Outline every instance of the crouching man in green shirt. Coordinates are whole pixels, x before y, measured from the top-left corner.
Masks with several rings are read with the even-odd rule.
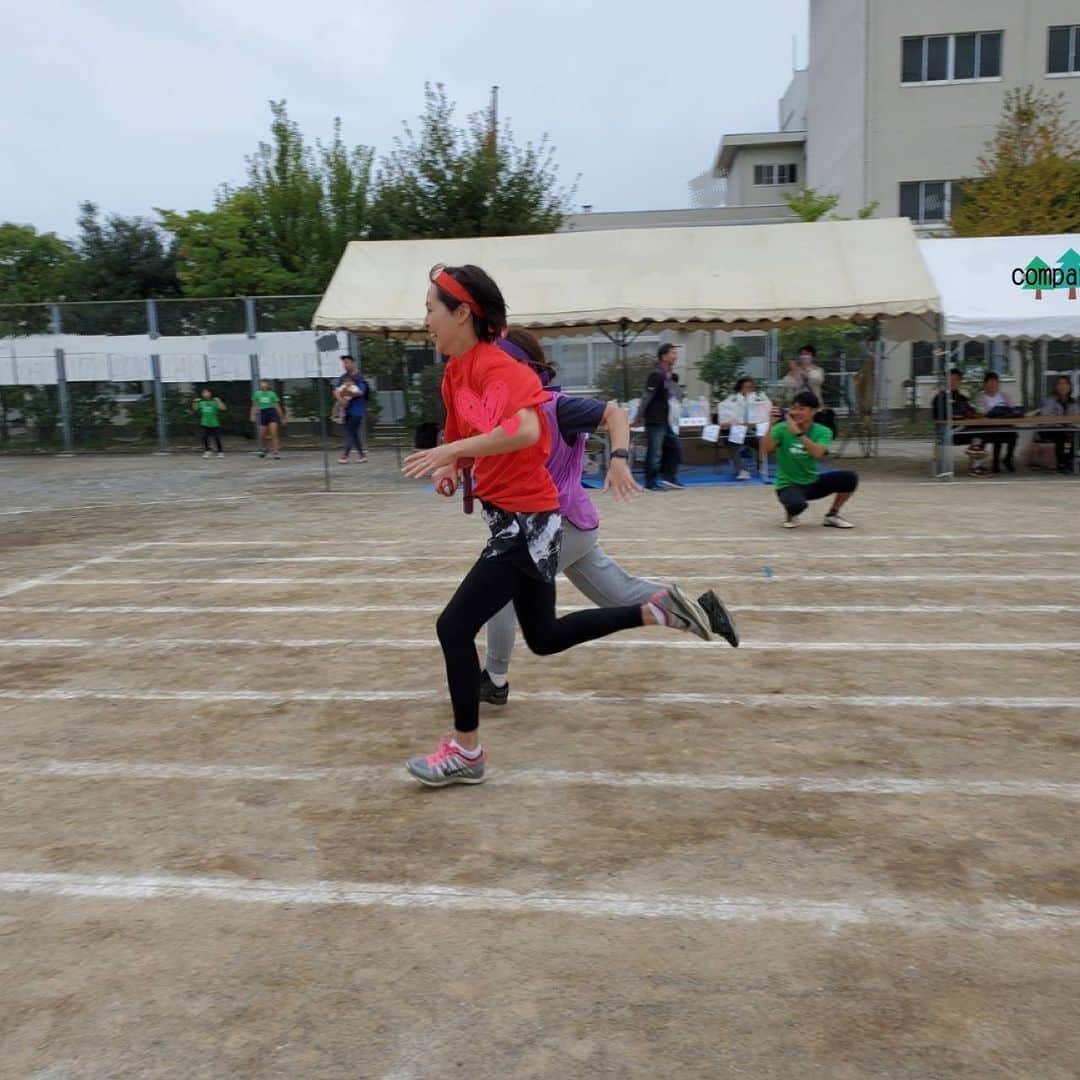
[[[800,517],[810,501],[833,495],[834,500],[822,523],[826,526],[846,529],[854,526],[838,513],[858,487],[858,476],[854,471],[838,470],[819,475],[819,461],[826,456],[833,434],[827,426],[813,422],[820,405],[818,397],[811,391],[802,391],[794,396],[785,420],[774,425],[761,444],[766,453],[776,453],[776,494],[786,510],[785,528],[796,528],[800,523]]]

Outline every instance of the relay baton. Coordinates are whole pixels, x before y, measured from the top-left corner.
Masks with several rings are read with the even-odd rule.
[[[474,510],[472,459],[465,459],[462,463],[463,485],[463,509],[465,514],[472,514]]]

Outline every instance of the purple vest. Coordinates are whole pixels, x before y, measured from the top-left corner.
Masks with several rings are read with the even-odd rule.
[[[573,445],[568,445],[559,430],[557,411],[558,400],[563,395],[552,391],[550,399],[542,405],[551,433],[551,450],[546,467],[558,490],[561,514],[573,525],[584,532],[599,528],[599,514],[582,485],[582,476],[585,451],[588,436],[583,433],[578,435]]]

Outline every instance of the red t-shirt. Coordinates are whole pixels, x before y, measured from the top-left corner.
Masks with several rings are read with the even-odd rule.
[[[513,359],[493,344],[481,342],[465,353],[450,359],[443,374],[442,393],[447,411],[445,438],[447,442],[489,433],[524,408],[536,408],[550,397],[531,368]],[[551,445],[551,434],[542,410],[537,409],[541,426],[541,438],[530,447],[504,454],[475,458],[473,471],[475,496],[508,511],[526,513],[557,510],[559,506],[558,492],[546,468]]]

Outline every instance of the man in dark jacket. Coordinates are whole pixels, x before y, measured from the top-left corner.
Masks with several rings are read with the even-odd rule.
[[[675,396],[674,382],[672,372],[677,358],[676,347],[669,343],[659,346],[656,368],[649,374],[639,408],[638,415],[645,428],[648,441],[645,468],[645,488],[652,491],[685,487],[677,478],[678,463],[681,458],[677,437],[671,430],[669,415],[670,404]]]
[[[977,416],[976,411],[970,400],[961,391],[963,372],[954,367],[949,373],[949,396],[951,400],[951,420],[968,419]],[[933,417],[936,422],[936,444],[939,456],[939,472],[950,471],[951,466],[944,451],[944,423],[947,417],[946,395],[944,390],[939,390],[932,402]],[[952,445],[971,445],[972,463],[972,471],[981,471],[980,459],[983,455],[983,436],[961,431],[952,431]]]

